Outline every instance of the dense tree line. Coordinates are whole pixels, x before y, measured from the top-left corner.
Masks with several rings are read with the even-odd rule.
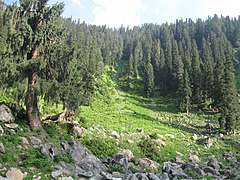
[[[233,132],[239,125],[239,109],[234,71],[239,62],[240,36],[240,18],[220,17],[216,15],[205,20],[198,19],[194,22],[190,19],[184,20],[176,20],[176,23],[158,25],[154,24],[145,24],[131,28],[122,27],[114,29],[103,26],[88,25],[83,22],[60,18],[64,4],[56,4],[51,7],[47,6],[47,1],[22,0],[17,4],[6,7],[1,2],[0,15],[1,28],[0,33],[1,79],[3,88],[17,89],[16,98],[20,100],[25,96],[27,108],[30,112],[28,114],[39,118],[37,107],[37,95],[43,95],[46,100],[57,103],[62,102],[64,106],[73,110],[81,105],[90,103],[96,87],[96,79],[100,77],[103,67],[108,66],[116,67],[120,64],[125,64],[125,70],[122,75],[128,80],[140,80],[143,85],[143,96],[151,97],[162,92],[169,92],[177,94],[179,111],[188,112],[193,109],[215,108],[221,113],[219,120],[220,126],[228,132]],[[38,128],[37,125],[32,124],[32,127]]]

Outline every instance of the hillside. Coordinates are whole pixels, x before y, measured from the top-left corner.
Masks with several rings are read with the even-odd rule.
[[[89,106],[83,106],[77,119],[83,128],[84,134],[79,137],[75,136],[72,132],[72,125],[65,122],[58,124],[52,122],[44,123],[44,129],[48,134],[41,132],[34,132],[30,130],[25,120],[16,118],[16,122],[19,126],[14,129],[9,129],[2,123],[0,124],[3,130],[0,137],[1,143],[0,161],[1,169],[0,171],[4,177],[10,167],[18,168],[26,175],[25,179],[33,179],[41,176],[41,179],[52,179],[55,171],[56,165],[63,161],[66,163],[74,164],[74,160],[70,155],[56,156],[52,159],[42,150],[45,144],[51,144],[55,147],[60,148],[63,142],[71,142],[74,138],[78,140],[96,155],[100,160],[105,161],[109,157],[113,158],[115,154],[129,150],[133,153],[134,158],[131,158],[128,171],[127,172],[121,163],[111,164],[107,165],[109,173],[118,172],[125,174],[144,172],[150,168],[134,165],[141,158],[148,158],[160,164],[159,169],[154,169],[156,174],[167,172],[166,165],[171,160],[189,162],[184,166],[180,166],[188,176],[193,178],[206,177],[211,178],[216,177],[235,178],[239,177],[239,164],[240,156],[239,152],[240,148],[239,143],[240,136],[239,132],[234,136],[224,136],[219,130],[217,119],[218,115],[211,112],[193,112],[188,114],[178,113],[174,98],[170,96],[164,96],[152,98],[145,98],[139,95],[123,91],[117,82],[111,78],[116,76],[114,71],[110,71],[102,76],[102,80],[98,82],[98,86],[93,103]],[[207,162],[212,161],[212,157],[222,167],[215,168],[211,170],[205,168]],[[201,173],[192,169],[190,162],[198,166]],[[46,112],[50,113],[54,113],[54,107],[50,106]],[[186,177],[178,174],[177,178]],[[170,171],[169,177],[174,178]],[[29,143],[24,145],[24,139]],[[60,180],[61,175],[56,177]],[[217,173],[212,173],[217,170]]]

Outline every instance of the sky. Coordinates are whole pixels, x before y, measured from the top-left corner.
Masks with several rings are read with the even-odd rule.
[[[149,23],[160,24],[168,22],[169,23],[174,23],[178,19],[183,19],[190,18],[193,20],[200,18],[204,20],[208,18],[208,16],[213,17],[214,14],[233,17],[238,17],[240,14],[240,0],[49,0],[48,4],[51,5],[57,2],[65,2],[65,9],[63,15],[65,17],[71,17],[76,20],[80,19],[80,23],[84,21],[88,24],[105,25],[109,27],[113,27],[117,28],[122,25],[126,27],[128,26],[131,27],[141,25],[145,23]],[[17,1],[9,0],[2,0],[8,4]]]

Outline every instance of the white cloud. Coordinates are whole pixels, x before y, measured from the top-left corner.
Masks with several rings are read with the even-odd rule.
[[[121,25],[133,27],[135,25],[140,25],[141,23],[141,19],[139,15],[137,14],[139,13],[143,10],[143,6],[141,0],[93,0],[94,2],[94,10],[93,8],[94,21],[91,23],[98,25],[106,25],[110,27],[120,27]]]
[[[156,16],[159,17],[159,21],[161,21],[161,23],[168,22],[175,22],[176,19],[181,19],[185,20],[185,18],[192,18],[190,19],[195,20],[198,18],[207,19],[208,16],[213,17],[214,14],[233,17],[240,15],[239,6],[240,8],[240,1],[238,0],[174,0],[168,1],[164,0],[160,0],[156,3],[154,11]]]
[[[81,3],[80,0],[71,0],[72,2],[76,4],[80,7],[81,7]]]

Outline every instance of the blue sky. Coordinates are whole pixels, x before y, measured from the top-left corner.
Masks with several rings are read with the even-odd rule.
[[[212,16],[216,14],[225,16],[236,17],[240,14],[240,0],[50,0],[49,3],[50,5],[58,2],[65,2],[65,10],[63,14],[64,17],[71,17],[71,15],[73,19],[80,19],[80,21],[84,21],[89,24],[104,25],[111,27],[120,27],[121,25],[128,26],[132,27],[136,25],[140,25],[144,23],[154,23],[161,24],[167,22],[175,22],[176,19],[182,19],[190,18],[195,21],[198,18],[207,19],[208,16]],[[9,3],[16,2],[11,0],[3,0],[4,2]]]

